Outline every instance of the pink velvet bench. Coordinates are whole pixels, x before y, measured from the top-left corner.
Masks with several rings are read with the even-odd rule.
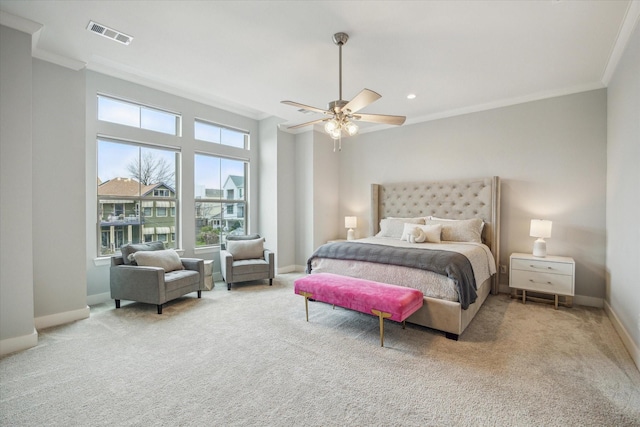
[[[295,280],[294,285],[294,292],[305,297],[306,320],[308,321],[308,300],[311,299],[335,305],[367,314],[373,314],[379,316],[380,334],[380,344],[384,347],[384,318],[404,323],[405,319],[419,309],[423,304],[423,293],[415,289],[381,283],[363,279],[344,276],[328,273],[309,274],[302,278]]]

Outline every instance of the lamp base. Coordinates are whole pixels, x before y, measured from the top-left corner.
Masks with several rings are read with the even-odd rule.
[[[533,256],[538,257],[546,257],[547,252],[546,247],[546,243],[543,238],[539,238],[534,242],[533,251]]]
[[[347,240],[353,240],[355,239],[355,235],[354,230],[350,228],[347,233]]]

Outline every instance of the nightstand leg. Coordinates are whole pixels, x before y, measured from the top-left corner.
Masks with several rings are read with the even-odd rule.
[[[526,290],[522,290],[522,301],[524,305],[526,302]]]
[[[555,308],[557,311],[558,307],[558,294],[555,294]]]

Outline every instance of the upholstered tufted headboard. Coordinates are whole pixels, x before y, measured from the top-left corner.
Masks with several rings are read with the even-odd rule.
[[[370,235],[375,235],[379,230],[380,220],[387,217],[409,217],[432,216],[451,219],[466,219],[478,217],[483,219],[485,225],[483,231],[483,241],[491,250],[497,265],[499,261],[500,213],[500,177],[488,177],[490,178],[420,182],[394,183],[384,185],[372,184],[371,189],[371,208]],[[497,273],[494,277],[494,293],[497,292]]]

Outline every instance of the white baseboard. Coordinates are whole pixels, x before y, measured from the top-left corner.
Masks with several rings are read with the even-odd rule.
[[[276,270],[276,274],[283,274],[295,272],[299,271],[298,268],[298,266],[294,265],[290,265],[288,266],[282,267],[278,267]]]
[[[99,294],[92,295],[88,295],[87,298],[87,305],[90,306],[99,304],[110,301],[111,299],[110,294],[111,293],[108,292]]]
[[[43,329],[68,323],[78,320],[84,319],[90,317],[90,311],[89,306],[84,307],[86,308],[76,310],[59,313],[54,314],[35,318],[34,321],[36,329]]]
[[[604,299],[602,298],[593,297],[581,295],[575,295],[573,298],[573,304],[577,305],[593,307],[602,308],[604,307]],[[503,293],[510,294],[512,289],[506,284],[499,284],[499,293]]]
[[[29,348],[35,347],[38,343],[38,331],[34,328],[32,333],[25,335],[17,337],[0,340],[0,356],[2,356],[19,351],[25,350]]]
[[[609,303],[605,301],[604,304],[604,308],[605,312],[611,321],[616,331],[620,337],[624,345],[628,351],[638,370],[640,370],[640,349],[637,343],[635,343],[626,329],[619,319],[615,312],[612,308]]]

